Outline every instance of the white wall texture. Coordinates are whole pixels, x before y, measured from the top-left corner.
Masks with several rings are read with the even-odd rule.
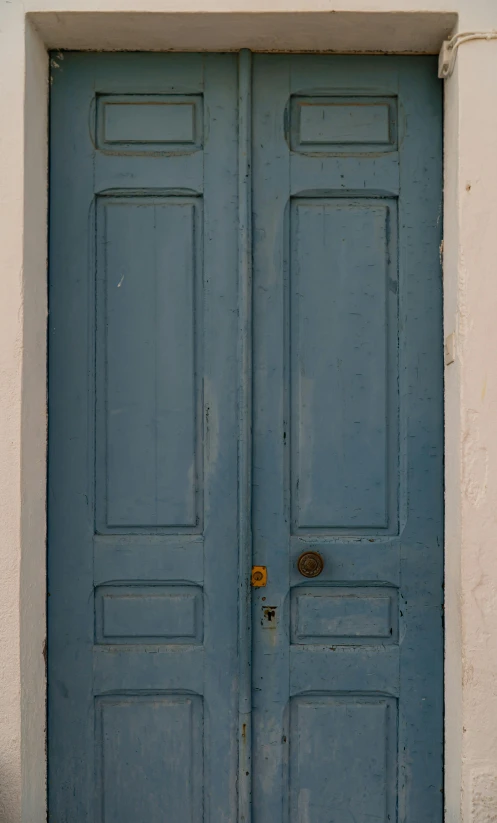
[[[47,48],[218,49],[234,48],[357,51],[436,52],[450,31],[497,31],[497,0],[23,0],[0,0],[0,565],[0,823],[42,823],[45,819],[45,514],[46,246]],[[445,335],[454,334],[456,358],[446,370],[446,823],[497,823],[497,366],[497,40],[463,43],[457,58],[455,72],[445,85],[445,212],[444,249]]]
[[[497,41],[468,43],[461,47],[454,76],[446,85],[446,129],[445,306],[446,333],[456,332],[457,361],[446,369],[446,669],[447,821],[497,822],[497,560],[494,535],[497,522],[497,375],[491,352],[497,341],[493,315],[497,300],[494,242],[497,211],[497,164],[496,151],[497,119]],[[488,20],[487,27],[497,29],[497,3]],[[457,802],[459,784],[462,788],[460,809]]]

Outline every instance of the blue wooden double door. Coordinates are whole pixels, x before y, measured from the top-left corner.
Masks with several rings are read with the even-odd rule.
[[[433,58],[262,54],[62,54],[52,60],[49,330],[48,681],[49,817],[55,823],[442,823],[442,348],[440,246],[441,162],[441,93]]]

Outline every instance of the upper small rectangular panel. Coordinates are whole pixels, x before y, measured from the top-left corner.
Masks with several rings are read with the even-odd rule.
[[[202,148],[202,97],[198,95],[101,95],[97,102],[97,147],[105,152],[120,153],[148,153],[191,152]]]
[[[386,152],[394,150],[397,145],[396,98],[358,97],[331,97],[310,96],[306,97],[293,97],[291,105],[291,149],[296,152],[318,154]]]

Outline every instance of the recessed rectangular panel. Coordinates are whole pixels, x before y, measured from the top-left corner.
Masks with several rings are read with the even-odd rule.
[[[290,775],[291,823],[372,823],[396,823],[396,702],[394,698],[347,695],[299,697],[292,699],[290,743],[291,760]]]
[[[292,499],[293,527],[297,532],[360,533],[394,532],[397,528],[397,415],[397,296],[396,211],[394,203],[380,200],[336,198],[323,200],[294,200],[291,213],[292,244],[290,286],[291,317],[290,321],[292,450]]]
[[[178,198],[130,198],[103,200],[99,205],[99,244],[97,307],[97,359],[99,366],[97,387],[99,466],[97,481],[98,529],[122,531],[198,531],[200,527],[200,509],[202,465],[199,430],[202,380],[198,377],[201,318],[200,223],[200,202]]]
[[[152,95],[102,95],[97,98],[97,136],[98,148],[109,153],[151,153],[176,151],[189,152],[202,148],[202,97],[198,95],[185,96],[177,95]]]
[[[197,823],[203,819],[202,782],[203,778],[202,731],[203,722],[201,697],[181,695],[164,695],[128,696],[124,695],[98,698],[96,711],[97,819],[103,823],[136,823],[141,820],[150,823],[162,823],[167,820]]]
[[[390,151],[396,148],[397,139],[396,106],[396,98],[311,96],[292,98],[291,109],[291,146],[293,151],[316,154],[323,153],[357,153]]]
[[[100,587],[96,593],[96,639],[97,643],[120,644],[154,643],[177,644],[199,644],[202,640],[202,590],[195,586],[116,586]]]
[[[300,115],[300,139],[302,144],[366,143],[364,142],[385,143],[389,142],[389,127],[388,106],[383,103],[348,103],[326,102],[310,103],[301,106]]]
[[[395,589],[384,587],[333,587],[316,586],[307,588],[294,588],[291,595],[292,631],[292,644],[323,644],[344,645],[383,644],[397,642],[398,638],[397,593]]]

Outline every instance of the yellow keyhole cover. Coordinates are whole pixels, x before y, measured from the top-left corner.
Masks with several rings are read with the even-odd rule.
[[[267,583],[267,568],[264,566],[253,566],[251,576],[251,583],[253,587],[265,587]]]

